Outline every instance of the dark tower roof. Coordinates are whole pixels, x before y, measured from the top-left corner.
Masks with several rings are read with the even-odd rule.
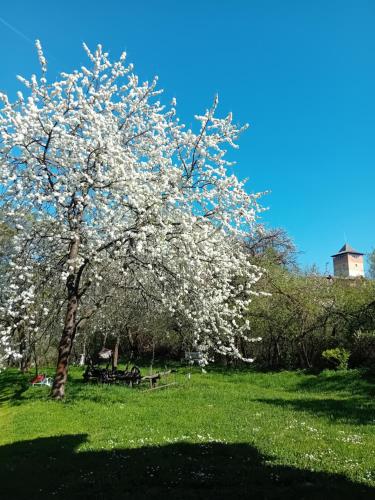
[[[347,254],[364,255],[363,253],[359,252],[352,248],[349,244],[345,243],[341,249],[335,254],[330,257],[334,257],[340,255]]]

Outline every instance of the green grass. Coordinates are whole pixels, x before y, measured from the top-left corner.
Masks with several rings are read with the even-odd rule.
[[[48,387],[29,387],[28,378],[11,369],[0,374],[0,497],[5,499],[56,498],[148,498],[206,498],[323,499],[341,498],[354,499],[375,497],[374,384],[359,371],[329,372],[313,375],[297,372],[266,373],[217,369],[211,368],[206,375],[193,368],[190,381],[186,375],[188,368],[180,369],[177,376],[179,385],[155,391],[145,391],[117,386],[84,385],[81,380],[82,371],[74,367],[71,371],[66,400],[62,403],[48,400]]]

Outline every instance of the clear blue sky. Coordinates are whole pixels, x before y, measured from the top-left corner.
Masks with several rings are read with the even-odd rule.
[[[344,242],[344,234],[350,244],[359,251],[368,252],[375,246],[375,2],[371,0],[206,0],[82,1],[24,1],[2,2],[0,13],[1,76],[0,89],[13,95],[18,88],[15,74],[28,75],[37,70],[37,61],[31,40],[41,39],[52,71],[74,69],[85,62],[82,40],[92,46],[100,42],[115,56],[125,49],[141,77],[148,80],[157,73],[168,100],[176,96],[181,119],[190,124],[194,114],[203,111],[210,103],[215,93],[219,93],[221,113],[233,112],[236,120],[250,123],[251,127],[243,136],[236,154],[238,176],[250,178],[249,191],[272,190],[263,202],[270,210],[262,217],[269,226],[282,226],[292,236],[301,252],[300,261],[303,266],[317,263],[323,272],[332,255]]]

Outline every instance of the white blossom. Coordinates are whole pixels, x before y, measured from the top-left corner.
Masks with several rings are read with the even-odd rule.
[[[226,171],[232,164],[226,160],[226,148],[237,147],[236,141],[244,128],[233,123],[231,114],[224,118],[216,118],[218,98],[204,114],[195,116],[199,125],[196,132],[186,129],[175,115],[176,99],[169,110],[160,103],[156,77],[152,82],[140,82],[123,54],[118,62],[112,62],[99,44],[94,52],[84,45],[90,64],[73,73],[62,73],[57,81],[48,82],[46,60],[39,41],[36,45],[43,77],[19,78],[27,90],[12,105],[5,94],[1,96],[0,135],[1,203],[17,230],[13,237],[14,254],[9,269],[11,283],[2,313],[3,323],[0,342],[4,358],[17,353],[17,346],[12,339],[17,328],[38,328],[38,318],[49,315],[49,306],[42,297],[47,283],[63,290],[71,278],[78,280],[80,293],[109,279],[109,270],[117,269],[116,284],[126,288],[129,284],[156,295],[169,313],[187,319],[195,341],[208,360],[213,351],[241,357],[236,345],[237,335],[249,338],[249,325],[241,318],[252,297],[251,285],[259,278],[260,270],[249,264],[241,239],[252,231],[259,211],[258,200],[260,194],[248,194],[242,181]],[[69,260],[69,250],[75,241],[78,248],[77,256]],[[247,284],[238,287],[237,277]]]

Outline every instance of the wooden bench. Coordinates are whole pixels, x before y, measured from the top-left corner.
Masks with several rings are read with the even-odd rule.
[[[158,380],[160,380],[162,374],[158,373],[156,374],[155,374],[144,376],[142,377],[142,381],[149,381],[151,389],[155,387]]]

